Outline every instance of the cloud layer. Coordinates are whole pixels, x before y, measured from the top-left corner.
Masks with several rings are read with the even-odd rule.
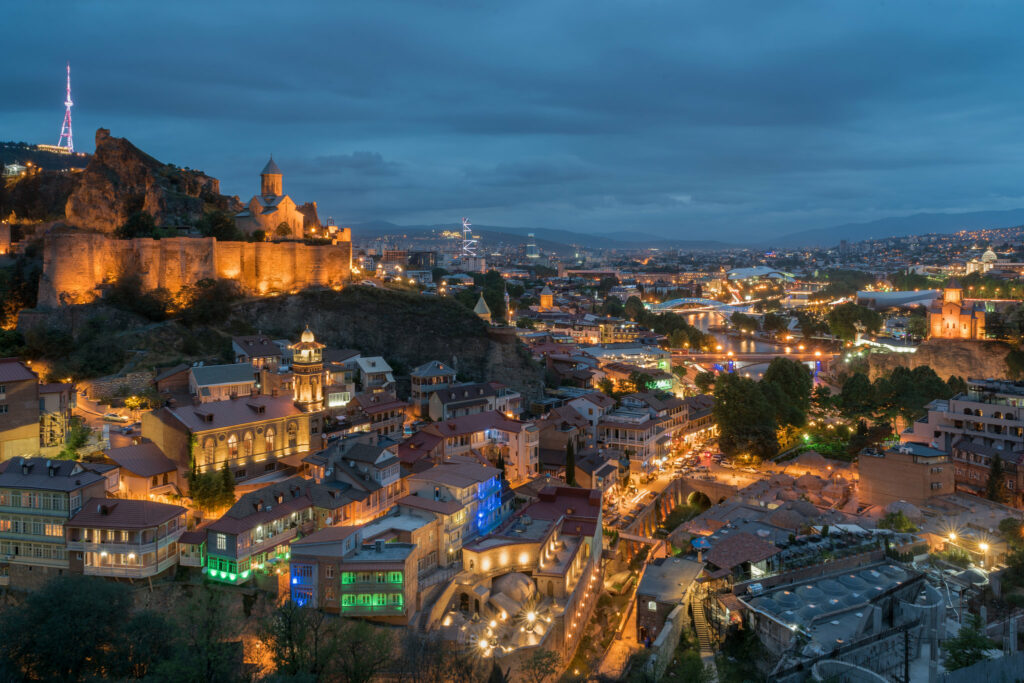
[[[589,232],[640,231],[684,239],[761,239],[790,231],[914,212],[1001,209],[1024,206],[1019,160],[1024,138],[1024,53],[1018,46],[1024,4],[981,0],[884,2],[680,2],[676,0],[520,0],[510,3],[410,0],[361,3],[109,2],[18,3],[6,9],[5,66],[0,71],[0,138],[55,143],[62,118],[63,62],[72,61],[77,147],[91,152],[94,129],[105,126],[162,160],[199,168],[221,178],[223,191],[247,198],[257,190],[257,174],[271,152],[285,173],[285,188],[298,201],[315,200],[341,224],[379,219],[402,223],[454,223],[464,214],[480,224],[554,227]]]

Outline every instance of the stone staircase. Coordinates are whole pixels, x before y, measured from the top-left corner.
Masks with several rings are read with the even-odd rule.
[[[706,657],[712,657],[714,653],[711,644],[711,631],[706,619],[703,602],[699,600],[693,600],[691,604],[693,616],[693,622],[702,659]]]

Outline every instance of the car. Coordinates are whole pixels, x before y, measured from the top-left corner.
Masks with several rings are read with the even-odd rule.
[[[741,471],[748,473],[755,474],[759,473],[757,469],[752,467],[743,467]]]
[[[736,467],[731,462],[725,461],[719,462],[719,466],[726,469],[733,469]]]
[[[131,420],[127,417],[117,413],[111,412],[103,415],[103,420],[108,422],[127,423]]]

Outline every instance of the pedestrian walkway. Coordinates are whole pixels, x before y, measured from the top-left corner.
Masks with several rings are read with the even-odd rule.
[[[717,683],[717,669],[714,651],[711,646],[711,634],[710,627],[707,622],[702,600],[691,598],[690,605],[693,617],[693,625],[697,638],[701,659],[705,669],[709,671],[712,677],[712,683]]]

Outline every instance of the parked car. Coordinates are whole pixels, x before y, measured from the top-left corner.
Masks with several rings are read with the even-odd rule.
[[[103,420],[108,422],[127,423],[131,420],[128,417],[112,412],[103,415]]]

